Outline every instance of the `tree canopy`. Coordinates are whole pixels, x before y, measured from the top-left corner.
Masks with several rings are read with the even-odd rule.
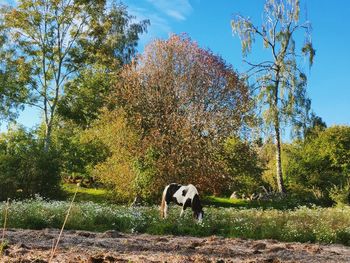
[[[115,87],[111,103],[117,106],[117,112],[121,109],[125,112],[126,126],[133,130],[138,139],[129,149],[134,149],[135,153],[122,156],[132,156],[134,161],[131,166],[134,170],[133,181],[141,179],[142,183],[148,182],[157,194],[164,184],[175,181],[184,183],[192,181],[204,189],[210,191],[219,190],[225,178],[219,163],[214,161],[214,153],[220,143],[230,135],[238,133],[250,109],[251,103],[248,89],[239,78],[236,72],[219,57],[208,50],[201,48],[186,36],[173,35],[167,40],[156,40],[147,46],[144,53],[135,60],[132,64],[125,66]],[[114,172],[115,184],[127,176],[122,173]],[[113,125],[114,120],[110,120],[108,125]],[[119,147],[119,156],[124,148]],[[117,123],[121,118],[114,118]],[[143,189],[149,188],[145,184]]]
[[[134,53],[139,34],[143,32],[148,22],[130,23],[131,18],[127,13],[124,6],[112,3],[111,8],[107,7],[107,1],[69,1],[63,0],[59,1],[51,0],[45,1],[37,0],[33,1],[25,0],[20,0],[15,8],[6,8],[2,10],[1,16],[4,20],[4,25],[7,29],[8,44],[14,47],[13,51],[17,56],[21,56],[23,64],[31,74],[31,80],[27,86],[31,96],[28,103],[37,107],[43,111],[45,130],[45,148],[49,147],[53,127],[58,105],[68,84],[85,74],[101,71],[105,74],[115,71],[116,65],[129,60]],[[78,89],[77,85],[70,85],[71,95],[74,89]]]

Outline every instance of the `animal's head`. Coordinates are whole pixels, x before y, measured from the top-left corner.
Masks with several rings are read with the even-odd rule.
[[[204,213],[203,209],[202,209],[198,211],[194,211],[193,214],[194,219],[198,220],[198,222],[202,222],[202,221],[204,217]]]
[[[204,214],[203,208],[200,202],[198,194],[196,194],[193,198],[192,203],[193,217],[200,222],[203,220]]]

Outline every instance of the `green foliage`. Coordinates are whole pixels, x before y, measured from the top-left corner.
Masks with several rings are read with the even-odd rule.
[[[342,185],[345,185],[349,179],[350,173],[350,127],[346,126],[333,126],[315,134],[304,141],[298,141],[291,145],[288,155],[289,163],[285,166],[286,176],[288,177],[289,183],[291,189],[303,189],[309,193],[313,189],[317,189],[320,193],[320,197],[328,198],[329,191],[335,186],[332,191],[334,200],[336,192],[341,193],[336,189],[340,190]]]
[[[227,181],[227,185],[225,190],[228,195],[235,191],[239,193],[251,194],[257,191],[258,188],[263,185],[262,177],[262,165],[259,159],[259,157],[256,151],[251,144],[236,137],[227,138],[223,144],[223,148],[218,157],[223,163],[224,168],[228,176]]]
[[[64,181],[74,181],[79,180],[82,186],[91,186],[95,181],[92,175],[92,171],[95,165],[104,161],[109,156],[109,152],[105,145],[97,138],[91,139],[87,138],[82,128],[71,121],[66,121],[58,125],[59,129],[54,130],[53,135],[53,143],[57,151],[59,152],[61,160],[61,176]]]
[[[322,131],[324,131],[327,127],[326,123],[322,120],[322,118],[318,116],[314,113],[311,113],[311,115],[308,121],[308,123],[305,123],[306,125],[304,132],[304,139],[309,140],[309,139],[313,139],[318,136],[318,134]]]
[[[160,152],[153,148],[148,148],[144,156],[139,157],[135,162],[134,167],[135,173],[136,173],[134,182],[134,188],[137,195],[145,200],[155,200],[159,196],[159,192],[155,191],[153,185],[157,175],[156,161],[159,158]]]
[[[9,244],[9,241],[5,239],[6,240],[2,240],[0,244],[0,257],[2,257],[2,255],[5,249],[7,249]]]
[[[131,125],[128,124],[125,113],[122,109],[111,112],[105,110],[101,115],[99,120],[94,123],[93,127],[86,132],[86,139],[91,141],[100,140],[107,148],[110,154],[106,159],[95,166],[92,172],[92,175],[114,192],[115,198],[119,201],[129,202],[136,196],[138,184],[135,184],[136,177],[138,174],[136,168],[139,155],[136,150],[139,139],[138,130]]]
[[[187,210],[183,218],[179,218],[180,207],[170,207],[169,216],[166,220],[160,218],[157,206],[149,207],[130,207],[84,202],[86,203],[74,203],[66,225],[66,229],[98,231],[104,231],[112,229],[130,233],[145,233],[166,235],[170,234],[175,235],[207,236],[216,235],[228,237],[234,237],[258,239],[276,239],[281,241],[304,242],[337,243],[349,245],[349,226],[350,207],[336,208],[300,207],[294,210],[283,210],[269,209],[265,210],[257,209],[246,209],[224,208],[205,207],[205,216],[203,222],[199,224],[194,221],[190,212]],[[10,207],[8,221],[9,227],[42,229],[47,227],[60,228],[69,206],[69,202],[52,201],[48,202],[41,199],[32,199],[34,200],[18,201],[12,202]],[[1,203],[0,208],[5,205]]]
[[[16,111],[17,110],[22,108],[24,102],[27,101],[28,93],[26,86],[30,80],[30,69],[26,66],[22,57],[16,55],[14,51],[13,46],[8,44],[9,37],[7,33],[7,29],[5,25],[2,17],[0,15],[0,95],[1,93],[0,102],[0,119],[4,119],[8,118],[11,120],[17,116]],[[0,6],[0,12],[7,9]]]
[[[37,107],[42,111],[45,125],[45,139],[44,144],[47,151],[51,144],[51,134],[53,130],[59,105],[67,105],[71,107],[63,109],[62,116],[64,112],[70,118],[86,126],[90,119],[95,117],[106,93],[106,87],[110,88],[112,76],[123,63],[130,61],[136,51],[136,47],[140,34],[145,31],[149,21],[132,22],[134,18],[129,15],[123,5],[104,1],[86,1],[50,0],[46,1],[36,0],[19,0],[14,7],[2,8],[0,15],[0,19],[7,33],[9,41],[5,43],[15,48],[5,54],[20,57],[24,68],[29,72],[31,77],[27,87],[29,98],[28,103]],[[60,104],[62,98],[67,100]],[[92,76],[93,81],[87,80]],[[80,91],[87,88],[87,92]],[[83,80],[85,84],[80,84]]]
[[[110,8],[104,8],[99,12],[94,14],[88,24],[90,30],[81,33],[77,40],[77,45],[72,52],[73,60],[75,67],[79,66],[77,77],[71,79],[65,86],[65,93],[58,107],[59,114],[67,120],[71,120],[75,123],[86,128],[97,117],[100,109],[106,105],[106,99],[109,95],[117,78],[118,73],[123,65],[130,63],[136,53],[136,49],[140,35],[145,32],[149,23],[148,19],[135,22],[135,18],[129,14],[125,6],[121,4],[117,5],[113,4]]]
[[[345,186],[338,186],[334,185],[329,191],[329,196],[331,200],[335,202],[337,206],[342,206],[347,205],[349,204],[349,200],[350,186],[348,182]]]
[[[101,71],[89,68],[86,69],[81,71],[79,77],[69,82],[65,87],[66,91],[58,106],[58,112],[61,117],[69,123],[72,122],[84,128],[88,126],[92,121],[98,117],[100,108],[106,104],[106,97],[110,92],[111,86],[113,86],[112,82],[113,76],[117,73],[108,73],[102,70]]]
[[[4,200],[8,198],[27,197],[39,194],[49,197],[56,197],[59,192],[60,170],[58,154],[53,149],[48,152],[44,152],[42,146],[42,141],[38,140],[34,135],[21,129],[9,130],[6,134],[1,134],[0,141],[0,188],[2,189],[0,193],[0,200]]]

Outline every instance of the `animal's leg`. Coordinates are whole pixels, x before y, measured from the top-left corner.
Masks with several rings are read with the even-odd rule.
[[[180,215],[180,217],[182,217],[184,213],[184,209],[185,211],[184,207],[182,207]]]
[[[164,205],[164,211],[163,209],[164,213],[164,218],[167,218],[167,216],[168,204],[166,201]]]
[[[184,213],[184,212],[186,209],[186,208],[191,206],[191,200],[189,199],[188,198],[182,207],[181,214],[180,212],[180,217],[182,217]]]

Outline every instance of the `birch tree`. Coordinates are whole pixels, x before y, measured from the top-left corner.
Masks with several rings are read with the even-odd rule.
[[[263,20],[261,26],[256,25],[248,18],[236,15],[231,22],[232,29],[233,33],[239,36],[241,42],[243,55],[245,58],[252,50],[253,44],[256,38],[262,40],[264,47],[270,51],[270,58],[266,60],[255,63],[246,61],[250,67],[247,73],[247,79],[251,80],[254,78],[256,93],[256,98],[262,109],[264,121],[267,127],[272,127],[274,133],[276,152],[276,178],[278,190],[283,193],[286,191],[283,179],[281,164],[281,126],[286,123],[294,123],[310,105],[310,101],[307,97],[306,90],[307,78],[302,68],[299,58],[308,58],[309,66],[311,67],[315,53],[311,40],[311,25],[309,21],[300,21],[300,0],[266,0],[264,8]],[[300,52],[296,47],[296,37],[300,32],[304,34],[304,41]]]
[[[91,68],[90,62],[105,51],[106,43],[110,45],[122,42],[128,28],[133,28],[131,33],[138,34],[144,30],[145,23],[141,22],[128,26],[129,18],[125,12],[114,12],[118,10],[123,10],[124,7],[114,3],[107,5],[107,1],[94,0],[90,1],[72,0],[19,0],[15,8],[3,9],[2,16],[5,21],[5,25],[9,30],[9,39],[18,54],[22,56],[25,63],[30,68],[32,75],[32,80],[28,86],[31,93],[30,105],[39,108],[43,114],[45,131],[44,142],[45,150],[49,149],[51,142],[51,137],[59,102],[63,95],[66,84],[73,79],[78,77],[82,69]],[[124,24],[111,25],[111,16],[117,16]],[[105,56],[99,60],[114,58],[117,51],[112,49],[110,56]],[[107,28],[115,29],[108,31],[112,36],[104,34]],[[133,52],[133,48],[128,51]]]

